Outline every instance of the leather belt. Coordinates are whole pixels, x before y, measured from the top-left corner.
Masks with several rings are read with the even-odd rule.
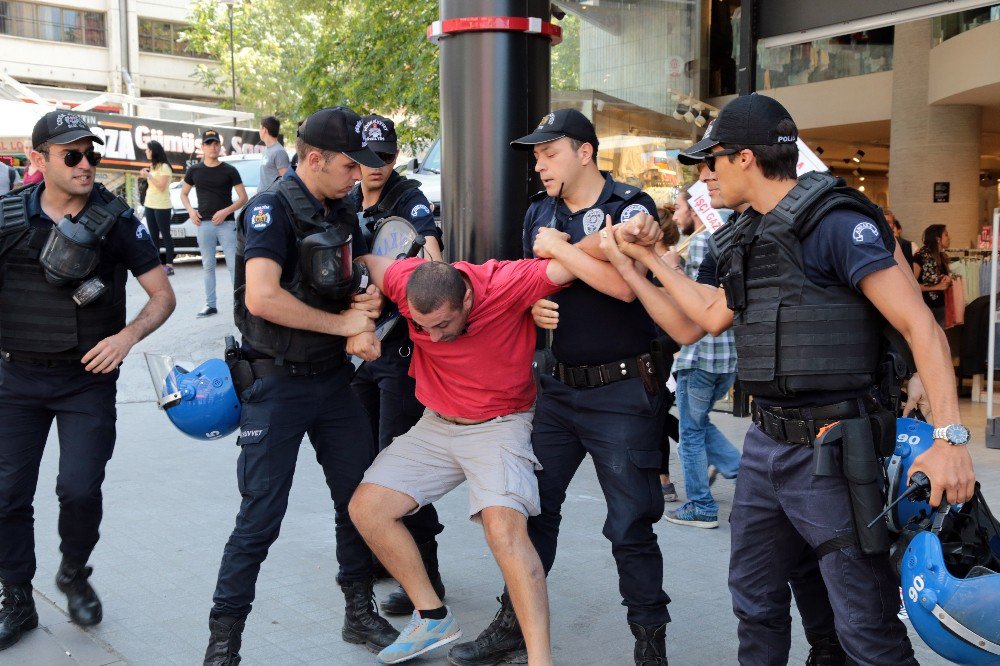
[[[75,365],[83,367],[79,358],[71,358],[61,359],[46,357],[38,357],[23,353],[0,350],[0,358],[8,362],[18,363],[52,368],[59,367],[67,367]]]
[[[775,406],[763,407],[755,402],[751,403],[751,416],[754,423],[769,436],[776,440],[796,444],[811,446],[820,429],[839,420],[858,417],[862,414],[861,399],[854,399],[828,405],[815,407],[785,408]]]
[[[299,377],[306,376],[313,376],[336,370],[344,366],[343,359],[332,359],[327,361],[313,362],[290,362],[286,361],[280,365],[273,359],[249,360],[255,377],[275,376],[274,375]]]
[[[648,352],[639,356],[599,365],[570,366],[557,361],[552,375],[564,384],[573,388],[593,388],[633,378],[641,378],[646,374],[653,374],[651,357]]]

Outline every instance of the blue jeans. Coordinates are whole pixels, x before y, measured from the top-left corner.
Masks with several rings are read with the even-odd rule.
[[[198,246],[201,254],[207,307],[216,307],[216,246],[221,245],[225,257],[225,261],[231,277],[231,286],[235,281],[236,247],[237,242],[236,225],[235,220],[226,220],[215,226],[210,219],[205,219],[198,227]]]
[[[737,474],[740,461],[740,452],[710,420],[709,415],[713,405],[727,393],[734,383],[735,373],[717,374],[698,369],[686,369],[677,372],[677,401],[680,424],[680,440],[679,455],[682,465],[687,499],[703,514],[718,515],[718,506],[709,489],[708,476],[708,465],[714,465],[720,474],[727,478],[734,478]]]

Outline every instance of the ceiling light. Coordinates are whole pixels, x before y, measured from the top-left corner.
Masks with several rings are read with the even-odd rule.
[[[825,152],[823,148],[821,146],[817,146],[815,152],[819,155],[823,155],[824,151]]]
[[[859,149],[856,153],[852,160],[857,163],[860,163],[865,156],[865,152],[864,151]]]

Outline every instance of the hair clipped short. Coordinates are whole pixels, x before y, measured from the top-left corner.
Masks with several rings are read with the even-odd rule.
[[[462,309],[467,287],[460,271],[446,263],[428,261],[417,266],[408,279],[406,287],[406,296],[411,308],[422,314],[428,314],[447,304],[453,311]]]

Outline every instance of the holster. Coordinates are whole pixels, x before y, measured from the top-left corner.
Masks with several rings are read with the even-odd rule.
[[[254,380],[254,375],[252,367],[249,361],[245,357],[242,350],[236,342],[234,336],[226,336],[225,341],[225,349],[224,358],[230,372],[233,381],[233,385],[238,397],[242,395],[245,390],[250,387]]]
[[[674,340],[666,335],[662,335],[652,341],[650,347],[650,354],[657,381],[660,387],[666,387],[669,381],[670,373],[673,363],[673,357],[680,348]]]
[[[880,514],[885,504],[884,477],[878,458],[877,444],[873,437],[871,421],[868,416],[841,421],[843,473],[847,480],[858,545],[863,555],[888,554],[891,542],[886,521],[879,521],[870,529],[866,526]]]
[[[547,347],[535,350],[532,365],[532,371],[536,386],[537,395],[541,395],[542,389],[540,381],[540,377],[543,375],[553,376],[555,370],[556,360],[550,348]]]

